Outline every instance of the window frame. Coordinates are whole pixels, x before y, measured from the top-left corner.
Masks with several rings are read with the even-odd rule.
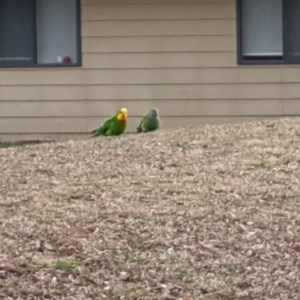
[[[5,68],[67,68],[82,67],[82,51],[81,28],[81,0],[74,0],[76,7],[76,24],[75,22],[76,30],[76,40],[77,62],[71,64],[53,63],[45,63],[29,62],[25,61],[23,62],[18,60],[2,61],[0,59],[0,69]],[[33,36],[34,34],[35,43],[33,49],[35,56],[35,60],[37,60],[37,14],[35,13],[33,17],[35,26],[34,27],[34,31]]]
[[[282,4],[283,36],[283,55],[282,59],[267,59],[269,58],[263,59],[264,58],[258,59],[244,59],[242,51],[242,13],[241,9],[243,0],[236,0],[236,21],[237,43],[237,64],[240,65],[300,65],[300,57],[298,61],[288,59],[287,48],[287,44],[288,40],[286,23],[287,25],[286,9],[286,1],[282,0]]]

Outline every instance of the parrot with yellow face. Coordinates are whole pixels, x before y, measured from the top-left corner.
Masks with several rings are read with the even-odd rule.
[[[144,116],[140,123],[139,127],[137,127],[137,133],[146,132],[157,130],[160,126],[160,120],[158,114],[158,109],[154,108],[150,110],[146,116]]]
[[[111,117],[104,122],[102,126],[99,127],[99,128],[92,131],[92,136],[90,137],[107,136],[116,136],[122,134],[125,130],[127,126],[127,121],[128,111],[126,108],[122,108],[117,114]]]

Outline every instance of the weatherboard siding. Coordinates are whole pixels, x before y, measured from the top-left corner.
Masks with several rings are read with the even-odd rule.
[[[235,0],[82,0],[82,51],[83,66],[78,68],[0,69],[0,138],[7,138],[10,133],[12,137],[49,137],[61,135],[86,134],[123,106],[129,109],[129,131],[133,131],[138,124],[140,117],[152,107],[159,107],[165,128],[211,123],[237,122],[291,115],[300,115],[299,95],[300,91],[300,73],[298,67],[284,66],[237,66],[236,11]]]

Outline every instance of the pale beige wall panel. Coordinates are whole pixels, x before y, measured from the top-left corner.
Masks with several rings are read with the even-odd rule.
[[[35,86],[23,85],[25,86],[0,86],[0,101],[3,100],[7,101],[8,100],[12,101],[15,100],[24,100],[24,102],[27,100],[34,100],[38,101],[49,100],[82,100],[86,99],[86,91],[87,87],[83,85],[84,86],[68,86],[70,85],[62,86],[57,85],[49,86],[43,86],[39,85]]]
[[[158,68],[162,69],[167,68],[178,68],[221,67],[234,67],[237,60],[235,51],[226,52],[225,51],[221,52],[175,53],[85,53],[83,56],[83,64],[85,68],[98,69],[108,68],[112,69],[116,68],[120,69],[145,68],[147,69]]]
[[[212,84],[206,85],[173,85],[169,86],[165,85],[134,85],[130,86],[126,85],[122,86],[92,86],[87,89],[87,99],[134,99],[138,100],[161,99],[186,99],[238,99],[249,98],[253,99],[272,98],[280,99],[284,97],[294,98],[299,96],[300,85],[290,84],[285,84],[283,87],[282,84]]]
[[[180,68],[182,69],[132,70],[102,70],[101,72],[95,71],[86,72],[86,80],[91,84],[156,84],[160,85],[169,84],[190,84],[239,83],[271,83],[282,82],[282,77],[281,70],[273,68],[263,69],[255,69],[215,68],[201,68],[195,69],[189,68]]]
[[[79,117],[75,118],[0,118],[0,135],[9,133],[16,134],[31,134],[35,133],[46,134],[55,134],[59,133],[74,134],[82,133],[88,135],[90,131],[98,127],[104,122],[105,118],[102,117],[98,118],[83,118]],[[233,122],[235,123],[260,119],[274,118],[273,116],[268,117],[264,116],[242,117],[241,116],[235,117],[203,117],[199,116],[193,117],[165,117],[163,120],[163,129],[190,126],[197,126],[201,124],[227,123]],[[140,118],[134,117],[128,123],[128,132],[134,132],[139,123]]]
[[[286,99],[282,100],[282,113],[286,115],[295,115],[299,116],[300,114],[300,97],[299,95],[298,99],[294,99],[288,100]]]
[[[118,4],[104,5],[99,5],[99,2],[94,1],[92,5],[84,5],[82,8],[82,17],[83,21],[121,20],[161,20],[204,19],[235,19],[235,7],[230,1],[215,3],[208,1],[204,2],[204,1],[192,4],[193,9],[188,5],[186,5],[186,1],[179,4],[173,3],[170,8],[170,4],[162,4],[164,1],[159,1],[156,5],[146,4],[146,10],[144,5],[122,5]],[[150,2],[144,1],[145,4]]]
[[[290,68],[286,66],[282,68],[282,81],[285,82],[291,82],[300,83],[300,69],[299,65],[296,65]]]
[[[114,70],[80,70],[72,72],[46,71],[37,73],[33,72],[29,73],[25,71],[20,72],[0,73],[0,86],[15,85],[20,85],[24,86],[31,85],[36,85],[37,81],[41,85],[56,85],[54,86],[68,85],[67,89],[72,85],[77,86],[84,85],[88,87],[90,85],[104,85],[109,84],[120,85],[127,84],[131,85],[146,84],[155,84],[159,85],[168,84],[187,84],[232,83],[274,83],[283,81],[282,68],[264,68],[266,69],[230,68],[199,68],[161,69],[136,69],[122,70],[118,69]],[[292,76],[285,78],[294,82]]]
[[[1,86],[10,85],[22,85],[24,86],[33,85],[37,86],[42,85],[68,85],[87,84],[86,75],[87,71],[83,69],[79,68],[53,68],[45,69],[41,68],[37,69],[26,69],[24,68],[19,70],[11,69],[0,69],[0,92],[1,90]],[[2,96],[1,92],[0,94],[0,98]]]
[[[299,98],[300,88],[300,84],[290,84],[276,83],[270,84],[267,83],[263,84],[205,84],[165,85],[107,85],[75,86],[38,86],[34,87],[30,86],[1,86],[1,100],[36,100],[40,101],[45,100],[115,100],[134,100],[141,101],[161,99],[167,100],[170,99],[201,99],[250,99],[280,99]]]
[[[82,35],[85,37],[113,37],[154,36],[168,36],[172,35],[181,36],[186,35],[190,36],[195,35],[235,35],[236,29],[236,24],[234,19],[230,20],[224,20],[172,20],[140,21],[142,20],[134,21],[87,21],[82,23]]]
[[[159,107],[160,114],[164,116],[234,116],[251,116],[260,114],[264,116],[282,114],[282,105],[294,108],[293,114],[297,111],[300,114],[300,105],[293,100],[287,100],[283,101],[279,99],[274,100],[270,99],[260,100],[207,100],[166,100],[132,101],[128,100],[122,101],[113,101],[109,100],[97,101],[91,101],[87,100],[83,101],[33,101],[29,102],[19,101],[4,101],[0,102],[0,117],[34,117],[38,116],[43,117],[95,117],[104,116],[108,117],[116,113],[123,106],[129,108],[129,118],[136,116],[142,116],[148,112],[152,107]],[[286,109],[284,111],[289,114],[292,112]]]
[[[151,36],[149,37],[117,37],[113,38],[107,37],[87,37],[83,38],[83,51],[86,53],[113,52],[117,53],[122,52],[183,52],[194,51],[198,52],[205,51],[217,52],[224,51],[236,51],[236,40],[235,36],[166,36],[157,37]]]

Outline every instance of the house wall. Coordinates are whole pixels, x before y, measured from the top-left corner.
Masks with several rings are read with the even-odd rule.
[[[0,69],[0,137],[8,139],[7,134],[11,133],[10,138],[62,136],[87,133],[102,123],[105,118],[113,114],[121,107],[129,107],[129,131],[133,131],[138,124],[140,117],[152,107],[160,108],[164,128],[211,123],[233,122],[300,114],[300,71],[298,66],[237,66],[236,17],[235,0],[82,0],[82,38],[83,64],[82,68],[16,69]]]

